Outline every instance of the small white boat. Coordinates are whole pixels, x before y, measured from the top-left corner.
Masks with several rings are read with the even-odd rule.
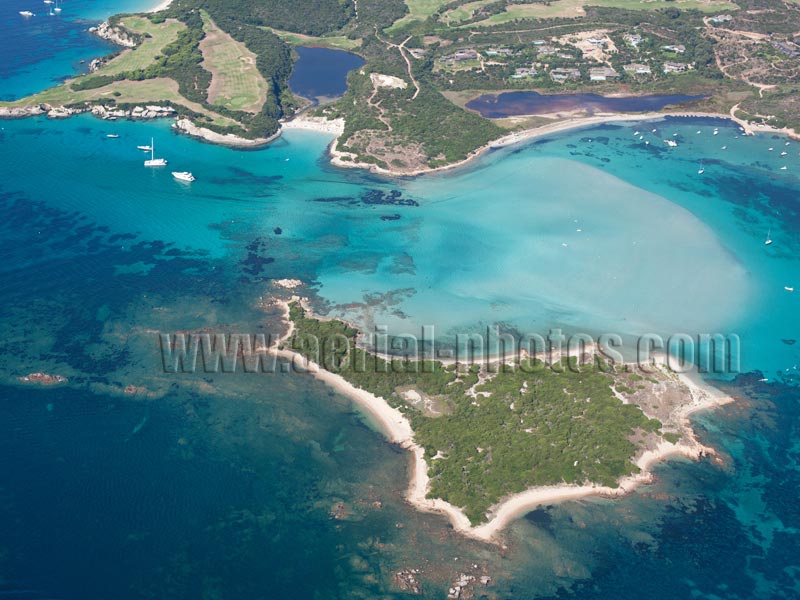
[[[54,0],[44,0],[44,3],[49,5],[54,3]]]
[[[167,165],[167,160],[162,158],[155,158],[154,153],[154,141],[151,137],[151,145],[150,149],[151,157],[149,160],[144,160],[144,166],[149,167],[159,167]]]
[[[787,166],[784,166],[780,167],[780,170],[788,170],[788,167]]]
[[[784,151],[780,153],[780,156],[784,156],[788,155],[788,152]]]
[[[718,130],[714,130],[713,133],[714,137],[715,136],[719,134],[719,131]]]
[[[177,180],[187,182],[191,182],[195,181],[195,178],[191,172],[172,172],[172,176]]]
[[[665,139],[663,140],[668,146],[673,147],[677,147],[678,145],[678,143],[676,141],[668,139]]]
[[[645,144],[648,145],[651,143],[649,141],[645,141]]]
[[[641,133],[639,131],[635,131],[633,135],[636,136],[637,136]]]
[[[147,145],[141,145],[137,146],[137,149],[148,152],[152,151],[153,149],[151,146]]]
[[[701,130],[699,130],[695,133],[700,134],[701,134]]]
[[[112,139],[116,139],[120,137],[119,134],[107,134],[106,137]]]
[[[722,145],[721,150],[726,150],[727,148],[727,146],[723,146]]]
[[[19,14],[24,17],[32,17],[36,15],[33,12],[26,10],[22,11],[19,11]]]
[[[651,129],[653,130],[650,132],[655,133],[657,132],[657,129]]]
[[[639,140],[643,140],[644,139],[642,135],[640,135],[639,138]]]
[[[788,141],[783,145],[788,146],[790,145],[790,142]]]
[[[768,151],[773,151],[774,149],[775,148],[772,147],[768,148]]]
[[[786,286],[784,286],[784,289],[789,292],[794,292],[794,287]]]
[[[697,173],[700,175],[702,175],[705,171],[705,170],[702,166],[698,171]]]
[[[770,245],[774,242],[773,241],[771,238],[771,228],[768,232],[764,245]]]
[[[672,135],[673,137],[677,137],[678,135],[678,133],[673,133]]]

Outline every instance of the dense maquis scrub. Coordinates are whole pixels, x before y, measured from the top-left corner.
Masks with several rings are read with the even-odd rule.
[[[613,487],[621,477],[639,472],[632,460],[641,446],[631,441],[649,434],[660,435],[661,422],[648,418],[636,404],[624,404],[616,394],[628,384],[642,385],[642,379],[616,372],[604,363],[590,363],[574,369],[561,362],[554,368],[528,358],[509,366],[460,368],[440,362],[400,359],[389,361],[354,345],[359,331],[341,321],[310,318],[297,302],[290,306],[290,318],[297,332],[284,346],[322,364],[324,368],[338,373],[350,383],[384,399],[407,416],[415,432],[415,440],[425,449],[431,480],[430,497],[441,498],[463,509],[473,524],[485,520],[486,511],[505,496],[536,486],[594,483]],[[423,402],[408,401],[407,391],[416,392]]]
[[[227,22],[246,23],[254,25],[274,27],[279,29],[316,36],[342,28],[355,14],[353,0],[293,0],[289,2],[282,0],[198,0],[196,3],[209,11],[221,27],[233,35],[235,35],[226,24]]]

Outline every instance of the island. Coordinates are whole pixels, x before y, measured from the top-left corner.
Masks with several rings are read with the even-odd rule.
[[[334,165],[364,168],[390,175],[410,175],[461,164],[490,148],[558,129],[618,119],[676,115],[720,116],[738,121],[746,131],[765,127],[797,135],[800,74],[800,5],[776,0],[560,0],[318,0],[174,0],[147,14],[114,16],[93,31],[120,46],[120,52],[92,62],[90,72],[29,97],[0,104],[0,117],[43,115],[58,118],[88,111],[103,119],[174,117],[176,130],[214,142],[236,146],[259,146],[274,140],[285,126],[318,129],[337,136],[330,150]],[[289,86],[297,46],[313,46],[357,53],[367,62],[349,73],[345,96],[318,105],[292,93]]]
[[[594,348],[578,357],[557,356],[553,359],[521,353],[514,358],[470,364],[386,355],[366,346],[370,341],[348,322],[314,316],[306,300],[294,295],[290,301],[274,301],[284,312],[288,329],[270,349],[302,372],[312,375],[357,402],[379,425],[390,440],[411,452],[414,461],[406,500],[421,510],[445,514],[458,531],[480,540],[502,543],[500,533],[509,522],[538,506],[594,495],[617,496],[651,479],[650,465],[674,453],[695,459],[716,454],[697,440],[689,421],[689,414],[731,402],[731,397],[670,370],[662,359],[647,369],[628,364],[611,364]]]

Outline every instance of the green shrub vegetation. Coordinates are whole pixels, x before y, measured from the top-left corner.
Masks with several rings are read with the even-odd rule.
[[[615,375],[607,365],[590,364],[575,368],[551,369],[539,361],[526,360],[520,364],[498,368],[496,373],[483,372],[484,380],[479,383],[479,367],[464,370],[435,361],[397,359],[391,362],[355,346],[357,330],[341,321],[310,318],[298,303],[290,306],[290,316],[297,333],[285,345],[337,373],[357,387],[381,397],[407,415],[413,427],[416,441],[425,448],[431,482],[430,496],[441,498],[463,509],[474,524],[485,520],[486,511],[503,497],[536,486],[595,483],[614,487],[619,478],[639,471],[632,461],[639,447],[631,441],[635,431],[660,433],[661,422],[647,417],[637,405],[622,403],[612,390],[616,379],[627,375]],[[446,408],[443,415],[431,415],[405,401],[400,392],[410,388]]]

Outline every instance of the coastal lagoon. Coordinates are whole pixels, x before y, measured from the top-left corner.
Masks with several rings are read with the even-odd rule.
[[[349,72],[362,66],[366,63],[360,56],[345,51],[316,47],[299,46],[294,49],[298,55],[289,84],[290,88],[293,93],[316,102],[324,101],[342,96],[347,90],[347,76]]]
[[[461,572],[493,577],[489,592],[501,598],[661,598],[690,597],[763,598],[796,596],[800,471],[798,463],[800,296],[799,250],[800,144],[767,134],[745,137],[727,120],[677,119],[609,124],[556,134],[492,152],[457,171],[395,180],[328,165],[328,135],[292,130],[261,151],[235,151],[176,136],[168,122],[104,122],[85,115],[65,121],[34,119],[0,122],[0,163],[2,332],[0,418],[0,588],[6,597],[82,599],[402,597],[394,573],[421,568],[424,598],[442,598]],[[497,324],[507,330],[546,332],[549,328],[626,334],[723,332],[740,334],[744,375],[721,384],[738,402],[694,419],[702,441],[718,449],[722,462],[673,460],[656,468],[656,482],[620,500],[591,499],[538,509],[509,527],[506,549],[462,539],[442,517],[418,513],[401,500],[408,480],[408,454],[386,441],[347,399],[298,374],[167,374],[163,368],[157,333],[200,330],[278,333],[283,326],[275,309],[261,305],[281,278],[299,278],[317,311],[405,334],[431,324],[446,336]],[[167,170],[145,170],[137,147],[151,139],[174,168],[192,170],[198,179],[190,186],[174,181]],[[47,388],[17,381],[32,371],[63,375],[69,383]]]
[[[684,104],[703,97],[679,94],[670,94],[645,96],[607,97],[595,94],[541,94],[531,91],[515,91],[496,94],[484,94],[468,102],[466,107],[477,112],[482,116],[489,118],[499,118],[523,115],[534,115],[568,111],[583,110],[590,114],[597,112],[643,112],[658,111],[667,106]]]

